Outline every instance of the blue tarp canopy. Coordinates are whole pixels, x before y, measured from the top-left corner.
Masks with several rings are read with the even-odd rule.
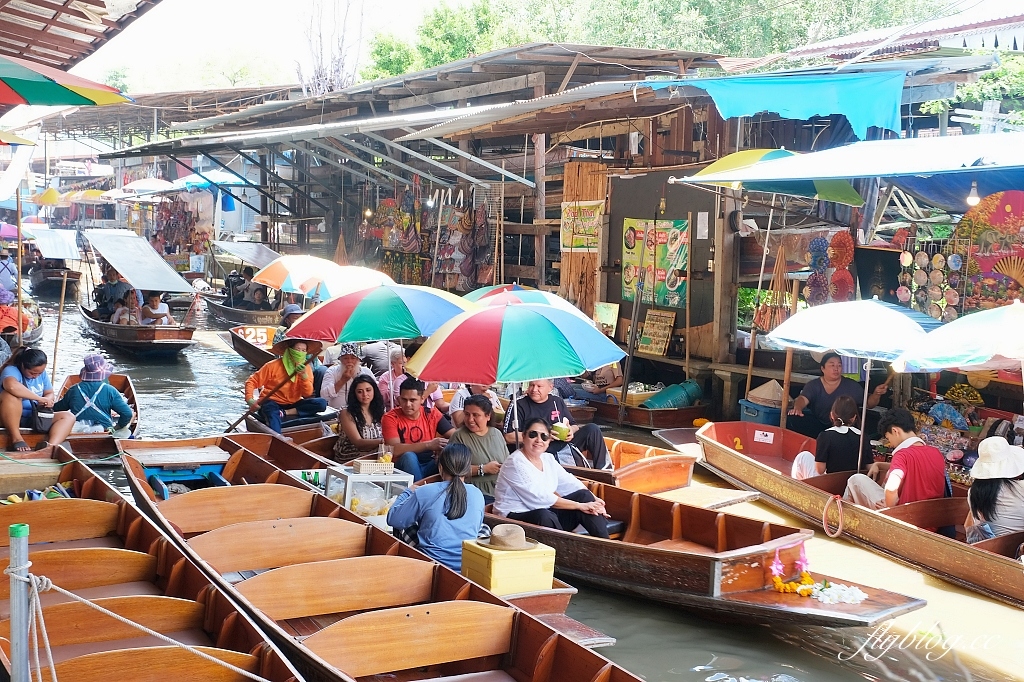
[[[931,205],[956,213],[963,213],[970,209],[965,200],[971,190],[972,181],[976,181],[978,194],[983,197],[997,192],[1024,188],[1024,168],[1010,169],[982,169],[977,172],[935,175],[929,177],[903,176],[893,179],[894,184],[916,198],[922,200]]]

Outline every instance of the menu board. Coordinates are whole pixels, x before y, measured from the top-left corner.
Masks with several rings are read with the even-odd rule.
[[[654,221],[626,218],[623,225],[622,295],[623,301],[634,301],[637,281],[642,271],[646,271],[642,302],[668,307],[681,307],[685,301],[686,286],[685,273],[689,256],[689,228],[687,220],[662,220]]]
[[[672,335],[676,313],[672,312],[648,309],[637,349],[639,352],[654,355],[665,355]]]

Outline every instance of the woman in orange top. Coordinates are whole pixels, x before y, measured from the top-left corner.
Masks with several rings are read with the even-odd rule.
[[[282,423],[286,418],[311,417],[327,409],[326,399],[314,397],[313,371],[309,364],[319,353],[322,347],[321,342],[302,339],[287,338],[273,346],[272,351],[278,358],[268,362],[248,378],[245,385],[246,402],[252,407],[260,403],[259,414],[265,424],[277,433],[281,433]],[[255,398],[258,391],[259,401]]]
[[[19,316],[16,295],[12,292],[0,288],[0,332],[17,332],[18,322]],[[22,309],[20,310],[21,330],[23,334],[33,327],[33,321],[31,316]]]

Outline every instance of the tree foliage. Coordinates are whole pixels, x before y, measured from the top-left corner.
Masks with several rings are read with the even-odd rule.
[[[406,42],[391,34],[385,33],[376,34],[371,40],[369,54],[371,65],[363,69],[360,74],[364,80],[371,80],[404,74],[413,70],[416,63],[417,55],[413,48]]]

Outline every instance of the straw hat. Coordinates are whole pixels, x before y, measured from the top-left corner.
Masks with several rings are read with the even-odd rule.
[[[520,526],[515,524],[501,524],[493,527],[489,538],[476,540],[478,544],[497,550],[518,551],[533,549],[538,545],[537,541],[526,538],[524,529]]]
[[[976,479],[1012,479],[1024,474],[1024,448],[1009,445],[1004,437],[988,437],[980,442],[978,449],[978,458],[971,470],[972,477]]]
[[[294,337],[287,337],[274,345],[270,350],[274,355],[281,356],[286,349],[292,346],[296,342],[301,341],[307,344],[307,353],[314,357],[319,355],[323,347],[323,343],[319,341],[309,339]]]

